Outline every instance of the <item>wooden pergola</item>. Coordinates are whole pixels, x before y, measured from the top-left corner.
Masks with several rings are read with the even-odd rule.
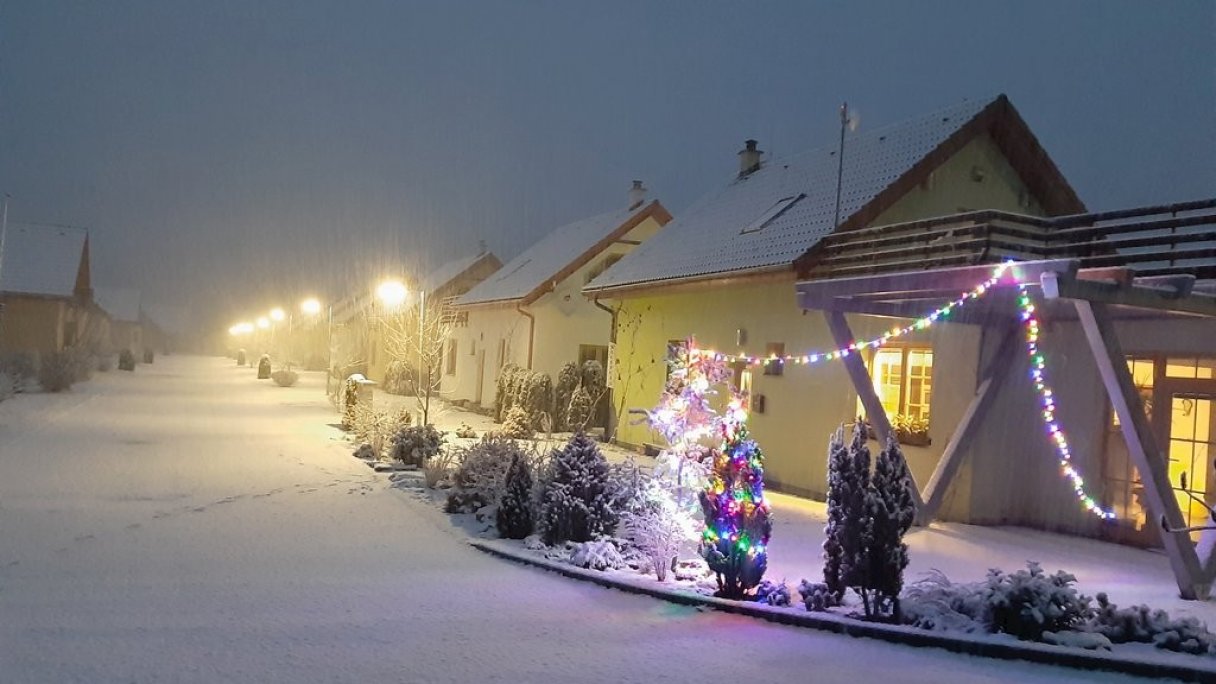
[[[1185,528],[1184,516],[1168,479],[1166,459],[1155,437],[1139,393],[1135,386],[1113,324],[1117,319],[1138,318],[1216,317],[1216,297],[1195,290],[1196,275],[1174,272],[1139,278],[1128,268],[1082,268],[1083,258],[1023,261],[1012,264],[1004,273],[1000,285],[956,311],[942,321],[981,325],[997,331],[1002,341],[981,372],[975,394],[951,436],[933,473],[926,484],[913,483],[918,525],[926,525],[935,518],[985,415],[1017,366],[1016,356],[1025,343],[1017,300],[1021,284],[1041,294],[1039,310],[1047,319],[1079,321],[1126,442],[1130,458],[1142,477],[1149,516],[1171,530]],[[990,278],[996,265],[989,263],[951,268],[879,273],[798,282],[797,295],[801,309],[822,311],[837,346],[845,347],[855,339],[846,318],[847,313],[904,319],[920,317]],[[1206,599],[1216,575],[1216,548],[1206,550],[1203,558],[1186,533],[1162,530],[1161,537],[1183,599]],[[879,440],[885,441],[893,430],[859,354],[849,354],[841,359]]]

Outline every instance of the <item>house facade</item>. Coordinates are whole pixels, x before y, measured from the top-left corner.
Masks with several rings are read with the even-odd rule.
[[[794,290],[800,264],[826,236],[874,226],[988,208],[1034,217],[1082,212],[1084,207],[1005,96],[988,101],[967,103],[914,120],[845,138],[842,166],[837,146],[787,159],[763,162],[753,140],[740,153],[740,173],[728,186],[702,199],[658,236],[583,288],[586,296],[612,302],[617,315],[615,354],[610,383],[617,414],[616,440],[631,446],[662,444],[647,426],[620,414],[630,409],[654,407],[666,381],[667,346],[693,336],[699,346],[738,356],[769,357],[835,348],[835,336],[822,316],[804,315]],[[751,430],[766,452],[766,480],[778,489],[822,499],[826,488],[826,444],[832,430],[863,412],[845,369],[838,364],[794,365],[776,362],[759,366],[736,365],[735,383],[751,395]],[[977,381],[981,338],[977,331],[953,331],[948,336],[932,328],[867,353],[867,369],[888,412],[916,428],[905,449],[913,474],[923,482],[932,474],[953,429],[966,410]],[[892,326],[887,318],[857,317],[851,331],[857,336],[880,335]],[[836,217],[837,172],[841,172],[839,221]]]
[[[95,336],[100,317],[92,309],[92,289],[90,277],[88,235],[84,229],[9,222],[7,229],[0,271],[0,352],[28,354],[35,357],[85,344]]]
[[[659,233],[672,217],[658,200],[645,202],[640,183],[635,182],[628,207],[584,219],[554,230],[455,301],[452,308],[458,318],[448,343],[442,390],[444,397],[487,407],[493,405],[496,380],[502,368],[509,362],[556,378],[564,363],[596,360],[608,364],[608,351],[613,331],[613,312],[582,296],[582,287],[634,249]]]
[[[142,360],[144,351],[144,319],[141,304],[142,294],[137,290],[126,288],[109,288],[101,287],[96,289],[94,297],[96,304],[106,314],[108,333],[103,337],[104,345],[100,352],[107,354],[116,354],[124,350],[130,350],[136,359]]]

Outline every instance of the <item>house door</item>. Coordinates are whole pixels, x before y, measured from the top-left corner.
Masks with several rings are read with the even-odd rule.
[[[475,401],[478,405],[482,405],[484,383],[485,361],[485,350],[480,347],[477,351],[477,367],[476,380]]]
[[[1154,437],[1167,461],[1166,473],[1187,526],[1204,524],[1210,515],[1200,502],[1216,503],[1216,472],[1213,460],[1216,456],[1216,359],[1179,359],[1158,357],[1129,359],[1128,364],[1149,416]],[[1148,546],[1160,546],[1159,521],[1147,510],[1144,485],[1136,468],[1132,465],[1116,418],[1112,416],[1107,435],[1103,479],[1107,502],[1115,511],[1119,524],[1109,530],[1113,541]],[[1183,473],[1186,479],[1186,488],[1182,486]]]

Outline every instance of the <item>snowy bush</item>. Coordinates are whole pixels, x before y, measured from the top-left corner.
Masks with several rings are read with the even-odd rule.
[[[352,454],[357,458],[368,461],[375,461],[379,459],[379,455],[373,446],[366,442],[361,442],[356,448]]]
[[[976,632],[987,631],[986,606],[981,583],[954,583],[939,570],[934,569],[928,572],[925,577],[912,583],[905,589],[901,603],[902,621],[923,629],[941,631]]]
[[[453,476],[453,489],[448,496],[445,509],[450,513],[472,513],[499,501],[508,468],[516,455],[526,455],[515,441],[497,436],[485,436],[477,443],[458,452],[456,456],[459,463]]]
[[[553,391],[551,379],[547,374],[531,371],[523,374],[520,384],[517,405],[523,408],[526,413],[529,427],[533,430],[542,429],[542,422],[548,419],[551,423],[553,396]]]
[[[247,353],[245,349],[239,349],[236,354],[236,361],[238,366],[245,366],[247,362]]]
[[[391,459],[407,465],[420,466],[439,453],[445,439],[444,434],[440,432],[431,423],[423,426],[407,426],[398,428],[390,438],[389,455]]]
[[[989,631],[1010,634],[1024,640],[1040,640],[1044,631],[1060,631],[1075,627],[1085,618],[1089,610],[1089,598],[1079,594],[1073,586],[1076,578],[1069,573],[1058,571],[1052,575],[1045,574],[1037,562],[1028,562],[1027,569],[1008,574],[996,569],[989,570],[983,593],[986,606]]]
[[[824,582],[811,582],[804,579],[800,582],[799,589],[806,610],[820,612],[838,605],[837,597]]]
[[[618,542],[610,538],[603,538],[574,544],[570,552],[569,563],[576,566],[596,570],[620,570],[630,566],[628,559],[622,551]]]
[[[580,431],[585,429],[591,421],[594,404],[593,397],[584,386],[578,386],[573,393],[566,411],[567,428],[573,431]]]
[[[346,379],[343,386],[341,406],[342,412],[341,426],[346,430],[351,430],[355,428],[358,416],[360,383],[356,377],[352,376]]]
[[[534,436],[534,431],[527,412],[522,406],[514,405],[506,412],[503,420],[501,432],[503,436],[513,439],[528,439]]]
[[[789,606],[792,600],[790,591],[788,586],[784,581],[777,583],[767,580],[762,580],[756,588],[755,595],[757,602],[764,603],[774,606]]]
[[[1153,610],[1144,604],[1122,609],[1111,602],[1105,593],[1097,593],[1096,598],[1098,604],[1092,616],[1084,627],[1087,631],[1101,635],[1113,643],[1151,643],[1162,649],[1198,655],[1216,654],[1216,636],[1194,617],[1172,619],[1165,610]]]
[[[541,499],[541,525],[545,541],[550,544],[566,541],[585,542],[614,532],[618,521],[616,514],[611,508],[611,496],[608,479],[609,467],[597,444],[585,433],[579,432],[563,448],[553,454]]]
[[[271,376],[276,385],[283,387],[290,387],[294,385],[298,382],[299,376],[297,372],[287,369],[281,369],[272,373]]]
[[[515,363],[507,363],[500,371],[496,381],[495,410],[495,422],[503,422],[508,411],[514,404],[516,388],[516,376],[521,369]]]
[[[672,567],[683,544],[696,535],[696,528],[692,518],[681,511],[670,489],[660,480],[647,478],[634,496],[632,505],[619,509],[622,535],[637,548],[649,561],[658,581],[665,581],[668,569]]]
[[[78,368],[77,358],[69,351],[44,353],[40,360],[38,371],[38,380],[44,391],[55,393],[69,390],[77,378]]]
[[[259,361],[257,369],[257,379],[270,379],[272,369],[269,355],[263,354]]]
[[[131,350],[125,348],[119,353],[118,362],[118,369],[122,371],[135,371],[136,362],[135,357]]]
[[[36,377],[36,364],[32,355],[21,352],[12,352],[0,356],[0,373],[8,377],[12,384],[14,393],[22,393],[28,386],[29,382]]]
[[[385,371],[383,382],[381,386],[384,391],[396,395],[405,395],[409,396],[414,394],[413,388],[417,380],[416,370],[403,360],[392,360],[388,365]]]
[[[581,383],[581,372],[577,364],[569,362],[561,367],[555,389],[554,412],[554,428],[558,431],[565,431],[571,428],[568,418],[570,402],[574,392]]]
[[[432,489],[438,487],[448,476],[456,459],[456,450],[448,448],[442,450],[437,454],[424,462],[422,467],[425,486]]]
[[[517,453],[513,456],[505,477],[505,482],[496,513],[496,525],[501,537],[513,539],[524,539],[533,533],[534,521],[532,508],[533,480],[530,465],[522,453]]]
[[[464,422],[463,421],[454,433],[455,437],[460,438],[477,438],[477,433],[471,426]]]

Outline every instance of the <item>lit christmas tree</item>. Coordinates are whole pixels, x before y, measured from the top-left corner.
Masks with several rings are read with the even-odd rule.
[[[701,544],[702,555],[716,574],[721,598],[744,599],[760,583],[767,566],[766,548],[772,529],[771,512],[764,496],[763,475],[763,454],[757,443],[750,438],[745,421],[747,416],[742,397],[736,394],[719,424],[723,440],[721,448],[714,456],[709,485],[700,497],[706,525]]]

